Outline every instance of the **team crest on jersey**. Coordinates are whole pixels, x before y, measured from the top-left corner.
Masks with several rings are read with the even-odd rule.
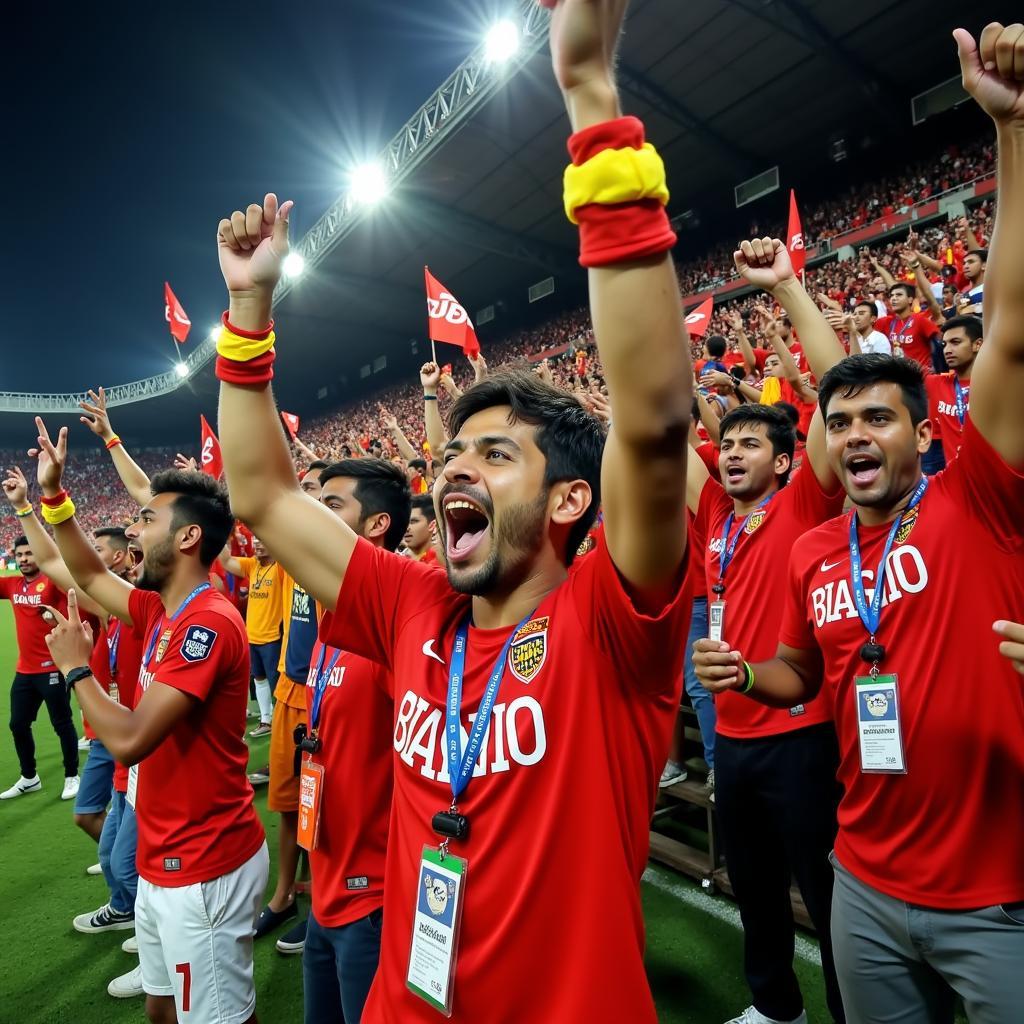
[[[159,663],[165,654],[172,635],[172,629],[168,628],[161,636],[158,643],[155,655],[156,662]]]
[[[902,544],[907,540],[916,522],[918,516],[919,506],[916,506],[905,514],[903,521],[894,539],[894,544]]]
[[[46,588],[46,582],[38,582],[35,586],[36,592],[40,594],[44,592]]]
[[[181,655],[187,662],[194,663],[204,660],[209,656],[218,633],[208,628],[198,625],[189,626],[181,646]]]
[[[545,616],[528,622],[514,635],[509,651],[509,665],[514,676],[524,683],[530,683],[544,665],[547,652],[547,633],[550,617]]]
[[[753,534],[762,524],[766,516],[766,509],[759,509],[752,513],[744,529],[745,534]]]

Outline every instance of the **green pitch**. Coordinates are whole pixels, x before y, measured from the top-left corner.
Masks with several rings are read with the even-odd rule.
[[[73,916],[100,907],[109,897],[102,877],[86,876],[85,869],[97,860],[95,844],[73,824],[71,802],[61,803],[62,771],[58,744],[43,708],[34,730],[43,792],[0,803],[0,922],[0,1024],[137,1024],[144,1021],[143,1000],[114,1000],[105,993],[108,980],[131,969],[138,960],[119,949],[129,931],[87,935],[72,930]],[[720,1024],[747,1005],[748,996],[742,977],[740,932],[733,921],[711,916],[701,905],[700,889],[671,872],[653,868],[652,883],[644,883],[643,894],[648,930],[648,968],[662,1020],[668,1024]],[[270,937],[257,944],[256,971],[259,1016],[263,1024],[301,1024],[301,958],[280,956]],[[19,777],[9,728],[9,681],[13,676],[16,652],[10,606],[0,601],[0,788],[7,788]],[[812,1023],[827,1021],[819,969],[803,958],[795,962]],[[265,789],[257,792],[257,805],[265,822],[274,870],[277,817],[265,811]],[[265,763],[269,739],[253,741],[253,763]],[[733,904],[719,896],[712,904],[731,913]],[[614,978],[594,977],[594,985],[616,984]],[[561,955],[559,950],[537,950],[537,956]]]

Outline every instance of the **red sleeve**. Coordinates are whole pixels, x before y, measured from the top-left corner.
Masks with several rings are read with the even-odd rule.
[[[800,556],[800,546],[799,541],[791,549],[788,565],[788,584],[780,628],[779,643],[800,650],[812,650],[818,646],[813,630],[813,624],[809,616],[807,606],[807,588]]]
[[[934,479],[938,486],[951,489],[961,507],[980,520],[1002,550],[1013,553],[1024,552],[1024,517],[1020,514],[1024,504],[1024,466],[1015,468],[1008,465],[975,426],[969,415],[965,420],[962,443],[958,457],[949,467]]]
[[[769,353],[766,349],[760,348],[754,348],[753,351],[756,366],[759,371],[763,372]]]
[[[781,503],[785,508],[787,513],[805,530],[809,530],[838,515],[842,510],[846,494],[837,480],[835,491],[830,494],[824,492],[812,468],[808,459],[800,471],[793,476],[790,483],[779,492],[774,500]]]
[[[242,639],[239,624],[214,609],[201,608],[192,613],[187,613],[173,625],[166,652],[160,663],[154,666],[154,678],[156,682],[172,687],[201,701],[206,699],[214,683],[228,674],[225,667],[237,663]]]
[[[929,344],[932,338],[936,337],[939,333],[938,329],[933,320],[926,314],[918,314],[914,320],[914,332],[919,342],[923,344]]]
[[[9,600],[13,591],[13,587],[16,581],[14,577],[0,577],[0,598]]]
[[[152,591],[144,591],[135,588],[129,596],[129,612],[135,632],[145,639],[148,634],[150,622],[153,617],[163,612],[163,605],[158,594]]]
[[[445,575],[419,562],[376,548],[361,537],[357,543],[340,588],[334,613],[325,612],[320,622],[319,637],[324,643],[365,657],[389,668],[399,627],[414,613],[453,594]]]
[[[698,533],[708,542],[711,536],[710,532],[713,525],[720,515],[727,515],[733,508],[733,504],[715,474],[706,482],[701,492],[695,523]]]
[[[874,329],[884,334],[888,337],[889,330],[891,325],[892,317],[888,315],[877,318]]]
[[[596,548],[581,563],[578,570],[570,575],[567,583],[585,635],[617,665],[620,679],[640,690],[651,693],[664,692],[675,686],[682,672],[683,656],[692,607],[686,557],[679,569],[677,582],[670,600],[654,616],[638,611],[608,551],[605,534],[603,528],[598,532]]]
[[[710,441],[706,441],[694,449],[697,454],[705,465],[713,478],[719,479],[719,451]]]

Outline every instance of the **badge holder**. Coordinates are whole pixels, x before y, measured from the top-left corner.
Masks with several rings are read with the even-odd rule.
[[[324,766],[307,758],[302,763],[300,776],[297,833],[297,844],[307,851],[315,850],[318,845],[321,807],[324,782]]]
[[[406,985],[409,990],[449,1019],[453,1013],[454,981],[458,947],[460,939],[465,882],[468,865],[467,860],[447,852],[448,843],[446,839],[439,848],[424,845],[419,871]]]
[[[902,740],[901,708],[899,699],[898,678],[896,674],[879,674],[876,662],[869,675],[854,677],[854,697],[856,704],[859,749],[862,773],[883,774],[908,774]]]

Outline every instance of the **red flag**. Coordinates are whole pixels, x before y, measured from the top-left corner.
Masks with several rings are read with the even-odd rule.
[[[425,267],[425,276],[428,316],[428,334],[432,341],[456,345],[461,347],[465,355],[474,358],[480,354],[480,347],[471,321],[465,309]]]
[[[169,284],[165,281],[165,318],[169,324],[171,333],[178,343],[185,343],[191,326],[191,322],[173,292]]]
[[[201,471],[210,475],[215,479],[219,479],[222,475],[223,465],[219,441],[203,415],[201,415],[201,443],[200,466]]]
[[[296,438],[298,434],[300,423],[300,417],[297,415],[282,411],[281,416],[285,424],[292,441]]]
[[[706,332],[709,326],[712,314],[713,304],[713,297],[711,295],[686,316],[684,321],[690,337],[702,337]]]
[[[794,272],[799,276],[804,269],[806,261],[806,253],[803,234],[794,190],[791,189],[790,196],[789,216],[787,238],[787,247]]]

